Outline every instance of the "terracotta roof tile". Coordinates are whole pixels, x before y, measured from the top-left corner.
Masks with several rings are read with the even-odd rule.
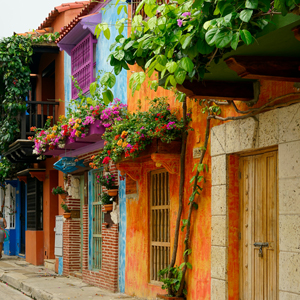
[[[56,44],[57,43],[64,38],[66,34],[72,30],[78,23],[81,19],[83,17],[87,15],[91,12],[93,8],[97,6],[100,2],[92,2],[88,1],[88,4],[85,4],[83,10],[67,25],[60,31],[60,37],[56,40]]]
[[[22,35],[25,36],[29,34],[34,35],[42,35],[48,33],[53,33],[53,28],[51,27],[46,27],[48,28],[44,28],[40,30],[36,30],[33,32],[18,33],[18,35]],[[16,34],[15,32],[14,34]]]
[[[46,27],[50,27],[51,26],[53,21],[59,14],[63,12],[71,9],[82,8],[86,5],[90,3],[90,1],[78,1],[70,3],[65,3],[55,7],[54,8],[49,14],[48,16],[44,21],[38,28],[38,30],[40,30]]]

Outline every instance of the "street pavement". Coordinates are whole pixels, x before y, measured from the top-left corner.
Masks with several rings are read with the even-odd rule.
[[[128,296],[124,294],[110,292],[88,284],[77,278],[73,277],[66,277],[57,275],[56,273],[41,266],[35,266],[28,263],[23,259],[18,257],[4,256],[0,261],[0,279],[4,284],[5,289],[5,283],[12,287],[7,287],[11,293],[17,292],[13,288],[29,296],[29,298],[19,294],[19,298],[11,296],[2,297],[2,292],[6,295],[4,290],[0,289],[0,299],[15,300],[27,300],[31,298],[38,300],[141,300],[143,299]]]
[[[0,283],[0,299],[15,300],[27,300],[32,299],[27,296],[4,283]]]

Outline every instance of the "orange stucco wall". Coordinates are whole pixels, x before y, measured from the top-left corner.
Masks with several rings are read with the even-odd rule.
[[[127,228],[125,293],[147,298],[151,298],[162,292],[159,286],[149,285],[148,263],[149,259],[148,246],[148,221],[145,217],[148,210],[148,193],[141,193],[142,187],[139,186],[139,199],[132,199],[127,201]],[[186,280],[188,293],[187,300],[211,300],[211,177],[210,172],[205,175],[206,181],[203,192],[195,199],[199,206],[198,210],[192,213],[191,242],[192,253],[189,258],[193,268],[187,272]],[[239,207],[238,182],[237,178],[238,166],[238,156],[229,156],[229,180],[230,186],[229,195],[229,219],[228,282],[228,295],[230,300],[238,300],[238,281],[239,277],[238,244]],[[206,116],[202,114],[200,105],[193,101],[188,101],[188,107],[192,112],[192,121],[190,125],[194,130],[189,133],[187,145],[186,164],[185,193],[183,219],[187,219],[188,207],[188,199],[191,194],[190,178],[194,175],[192,171],[194,164],[199,161],[193,158],[193,148],[203,146],[206,121]],[[130,111],[135,111],[141,101],[142,110],[147,110],[148,104],[146,97],[152,99],[157,96],[168,96],[171,109],[181,109],[181,103],[175,102],[173,93],[159,88],[157,92],[151,91],[145,83],[140,91],[136,92],[133,98],[128,88],[128,106]],[[261,81],[260,99],[254,107],[259,107],[269,100],[279,96],[297,92],[292,83]],[[172,196],[171,203],[171,234],[173,238],[178,199],[178,185],[173,177],[171,182],[170,191]],[[222,106],[222,117],[238,115],[231,106]],[[184,235],[180,233],[180,244],[177,257],[177,266],[182,262],[182,250]],[[211,168],[210,142],[206,153],[205,162]],[[243,110],[250,109],[246,104],[237,102],[238,107]],[[212,120],[211,127],[222,124],[222,121]],[[291,100],[299,96],[291,95],[284,100]],[[128,80],[133,72],[128,70]],[[130,70],[139,70],[136,66]]]
[[[54,233],[55,221],[55,216],[58,215],[58,196],[53,195],[51,191],[54,186],[55,188],[58,184],[58,171],[53,169],[53,163],[57,160],[52,158],[46,161],[46,178],[43,185],[43,217],[44,239],[44,259],[55,259],[54,253],[55,231]]]
[[[45,180],[43,183],[43,231],[26,231],[26,260],[31,263],[38,265],[42,265],[45,259],[54,259],[55,257],[54,253],[55,235],[54,229],[55,225],[55,216],[63,213],[63,211],[59,205],[61,201],[58,196],[54,196],[51,192],[52,188],[58,185],[63,186],[63,174],[53,169],[53,165],[59,158],[50,158],[43,162],[39,163],[39,168],[46,168]],[[64,52],[60,52],[57,54],[44,53],[41,57],[36,85],[36,101],[46,101],[47,99],[64,100]],[[57,16],[51,25],[54,29],[54,32],[58,32],[79,14],[82,8],[78,8],[64,12]],[[43,78],[41,75],[43,71],[54,59],[55,61],[55,79]],[[58,106],[55,109],[56,120],[59,115],[64,115],[65,111],[65,107],[64,102],[60,102]]]
[[[25,234],[25,238],[26,256],[26,261],[34,265],[43,265],[44,261],[43,247],[44,241],[44,232],[42,231],[31,231],[27,230]]]

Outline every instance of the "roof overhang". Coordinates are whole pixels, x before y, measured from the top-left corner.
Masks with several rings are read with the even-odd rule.
[[[3,154],[11,163],[35,163],[40,161],[41,160],[37,160],[37,155],[33,154],[33,150],[34,142],[29,140],[16,140],[15,142],[10,145],[8,150]]]
[[[276,15],[273,20],[273,24],[269,24],[259,35],[254,43],[248,46],[246,45],[241,46],[236,50],[229,51],[223,55],[217,64],[212,62],[209,68],[210,73],[206,73],[202,82],[194,81],[193,82],[185,81],[182,86],[178,86],[179,89],[192,97],[200,99],[220,99],[246,101],[251,101],[254,103],[258,100],[257,91],[260,79],[279,81],[300,82],[300,42],[297,38],[300,24],[300,17],[293,14],[289,14],[286,16]],[[240,87],[245,85],[246,93]],[[223,95],[217,94],[220,89]]]
[[[60,50],[64,50],[65,51],[70,55],[71,55],[71,50],[85,37],[90,33],[94,34],[97,24],[101,23],[102,18],[102,14],[101,11],[96,13],[95,13],[82,17],[75,27],[72,28],[57,44]]]

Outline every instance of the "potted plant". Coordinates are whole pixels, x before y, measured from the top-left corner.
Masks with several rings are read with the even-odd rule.
[[[63,215],[65,219],[66,218],[67,219],[71,217],[71,213],[68,207],[65,203],[61,203],[61,207],[62,207],[64,211]]]
[[[182,297],[177,297],[175,296],[180,287],[180,285],[182,277],[182,272],[181,267],[176,266],[171,268],[166,268],[159,271],[159,277],[161,282],[163,282],[162,289],[169,291],[167,295],[159,294],[158,293],[157,298],[169,300],[184,300],[184,298]],[[186,291],[184,288],[183,292],[186,296]]]
[[[108,175],[103,175],[103,173],[102,172],[99,176],[98,174],[98,182],[101,183],[102,186],[106,188],[107,192],[108,195],[114,197],[112,196],[117,196],[118,190],[118,186],[115,185],[116,181],[116,179],[114,175],[110,173],[106,174]]]
[[[60,195],[62,199],[66,199],[67,195],[68,197],[68,192],[61,187],[62,186],[57,186],[57,187],[52,189],[52,194],[55,195]]]
[[[101,196],[102,211],[105,212],[107,212],[112,211],[113,207],[112,200],[113,202],[113,198],[107,194],[105,193],[104,192]]]

